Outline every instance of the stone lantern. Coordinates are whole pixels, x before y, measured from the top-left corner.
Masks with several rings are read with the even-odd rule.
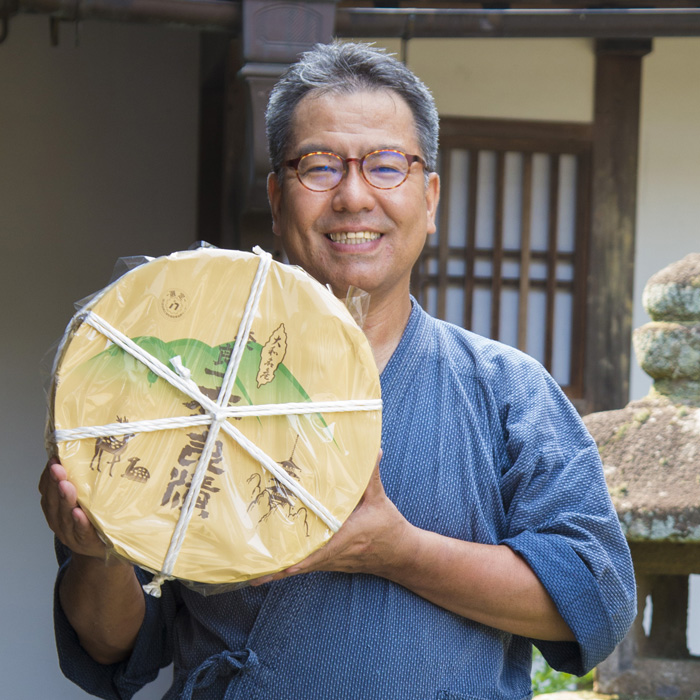
[[[689,655],[686,634],[688,615],[689,574],[700,574],[700,254],[691,254],[654,275],[644,289],[643,303],[653,321],[634,331],[634,345],[639,363],[655,382],[646,398],[631,402],[623,409],[592,414],[583,419],[598,445],[612,498],[631,550],[638,584],[639,614],[631,631],[609,659],[597,668],[596,692],[650,698],[700,699],[700,658]],[[649,599],[651,603],[651,627],[642,623]]]

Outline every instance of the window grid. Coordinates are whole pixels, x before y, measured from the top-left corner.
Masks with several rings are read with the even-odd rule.
[[[442,184],[442,196],[436,237],[430,237],[414,270],[413,291],[422,305],[437,316],[510,344],[536,357],[554,375],[570,398],[583,399],[584,375],[585,294],[591,146],[589,125],[449,118],[442,121],[443,135],[439,168]],[[547,231],[538,231],[541,242],[534,242],[533,217],[536,195],[547,203],[539,224]],[[507,201],[518,203],[519,245],[514,245],[512,233],[513,216],[507,225]],[[466,153],[467,161],[464,176],[467,182],[453,180],[454,160]],[[560,229],[567,224],[573,228],[573,247],[560,236]],[[574,220],[567,222],[565,208],[561,206],[564,196],[570,197]],[[573,176],[564,177],[563,158],[573,158]],[[467,209],[460,224],[450,220],[456,206]],[[515,316],[515,331],[504,319],[508,313]],[[536,158],[540,177],[534,176]]]

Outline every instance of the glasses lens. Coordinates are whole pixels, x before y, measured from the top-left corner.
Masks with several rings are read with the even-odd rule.
[[[318,191],[322,191],[332,189],[339,183],[343,176],[344,169],[342,159],[334,154],[328,153],[312,153],[301,158],[297,169],[299,177],[303,184],[310,189]]]
[[[363,172],[366,179],[375,187],[382,189],[390,189],[399,185],[406,179],[409,169],[409,164],[405,155],[399,151],[389,150],[383,150],[371,153],[366,156],[363,163]]]

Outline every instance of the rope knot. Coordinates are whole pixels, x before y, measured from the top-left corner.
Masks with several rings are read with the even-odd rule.
[[[195,669],[189,674],[181,695],[182,700],[191,700],[193,692],[197,689],[210,687],[219,677],[236,676],[243,670],[257,666],[259,662],[255,652],[247,648],[239,651],[226,650],[207,658]]]

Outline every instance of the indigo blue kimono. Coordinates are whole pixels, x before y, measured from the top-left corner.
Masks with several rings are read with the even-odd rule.
[[[56,634],[63,673],[88,691],[102,698],[127,698],[157,675],[158,668],[174,661],[175,681],[166,698],[231,700],[523,700],[531,697],[531,643],[536,644],[554,668],[581,675],[606,657],[626,633],[636,613],[635,586],[629,552],[608,495],[596,446],[561,390],[536,361],[513,349],[431,318],[414,302],[411,316],[399,346],[380,377],[384,402],[381,475],[387,494],[409,521],[420,528],[468,541],[507,545],[525,558],[544,585],[576,637],[576,642],[543,642],[508,634],[449,612],[391,582],[375,576],[320,572],[218,595],[202,596],[173,581],[164,586],[162,599],[147,598],[147,615],[130,660],[111,666],[99,666],[87,656],[56,602]]]

